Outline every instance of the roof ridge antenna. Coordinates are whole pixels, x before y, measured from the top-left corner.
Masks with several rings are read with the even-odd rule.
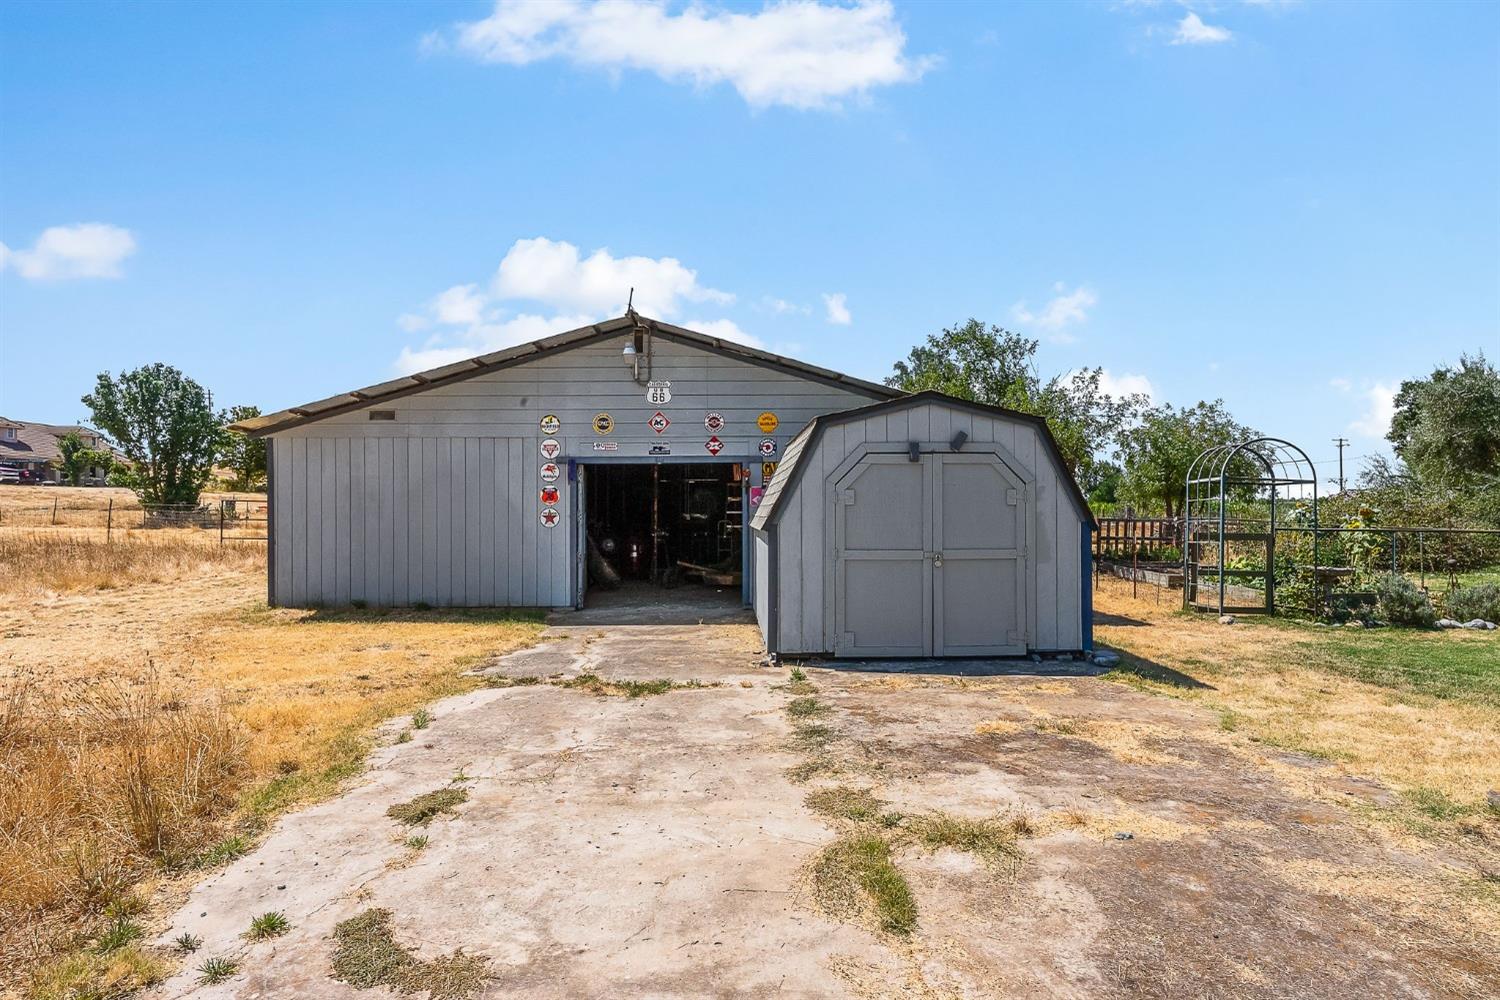
[[[634,288],[630,287],[625,315],[632,320],[636,319],[637,315],[633,307],[633,298]]]

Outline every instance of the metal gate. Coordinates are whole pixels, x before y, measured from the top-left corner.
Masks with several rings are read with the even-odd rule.
[[[914,462],[904,454],[868,454],[835,485],[834,652],[848,656],[893,657],[1021,655],[1026,651],[1028,503],[1025,485],[994,454],[927,453]]]

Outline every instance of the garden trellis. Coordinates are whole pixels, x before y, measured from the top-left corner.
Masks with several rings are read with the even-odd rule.
[[[1185,607],[1226,613],[1267,614],[1276,611],[1276,535],[1279,519],[1285,518],[1311,530],[1313,542],[1311,553],[1314,574],[1318,565],[1318,482],[1315,466],[1301,448],[1283,439],[1261,437],[1234,444],[1223,444],[1206,449],[1191,464],[1185,477],[1183,554]]]

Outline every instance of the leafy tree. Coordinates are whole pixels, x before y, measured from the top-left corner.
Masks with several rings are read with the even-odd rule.
[[[1245,440],[1256,433],[1232,419],[1221,399],[1179,409],[1167,404],[1145,410],[1138,424],[1120,434],[1120,452],[1126,472],[1121,492],[1125,499],[1151,509],[1163,509],[1168,517],[1179,516],[1188,467],[1197,456],[1210,447]]]
[[[132,464],[129,481],[144,503],[195,503],[209,477],[221,432],[213,410],[211,393],[176,369],[160,362],[122,373],[117,380],[105,372],[97,377],[95,390],[81,399],[92,411],[94,424],[116,442]]]
[[[61,460],[60,464],[64,480],[72,485],[78,486],[90,468],[100,468],[105,476],[108,476],[114,464],[114,455],[106,449],[93,449],[88,447],[79,433],[75,430],[70,431],[59,439],[58,444]]]
[[[1429,378],[1404,381],[1395,397],[1395,413],[1387,436],[1397,455],[1419,479],[1443,486],[1474,484],[1500,477],[1500,372],[1480,354],[1474,357],[1463,355],[1457,367],[1437,367]]]
[[[267,451],[265,441],[225,429],[221,436],[218,448],[217,460],[219,464],[232,470],[233,475],[228,481],[229,488],[236,492],[253,492],[265,487],[267,467]],[[261,415],[260,408],[253,406],[234,406],[220,412],[218,420],[224,426]]]
[[[885,384],[909,392],[936,390],[958,397],[1040,416],[1047,421],[1070,472],[1085,483],[1093,480],[1100,456],[1118,433],[1147,402],[1144,396],[1134,395],[1116,399],[1101,389],[1102,369],[1087,369],[1061,374],[1043,383],[1033,361],[1039,342],[971,318],[965,323],[928,336],[926,342],[913,348],[906,359],[896,363]]]
[[[1124,478],[1124,470],[1115,462],[1099,462],[1093,469],[1093,479],[1079,484],[1085,490],[1087,498],[1091,504],[1114,504],[1118,502]]]

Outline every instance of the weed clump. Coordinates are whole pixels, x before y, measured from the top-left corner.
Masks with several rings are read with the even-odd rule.
[[[203,985],[214,985],[222,983],[233,977],[238,971],[238,963],[230,959],[219,957],[212,957],[205,960],[198,968],[199,974],[198,982]]]
[[[716,686],[696,680],[681,682],[665,679],[641,680],[607,680],[592,673],[583,673],[574,678],[552,681],[558,687],[583,690],[596,695],[621,697],[636,699],[664,694],[672,690],[697,689]]]
[[[431,960],[421,960],[394,939],[391,910],[374,907],[340,923],[334,929],[336,947],[332,962],[334,978],[362,990],[388,986],[404,995],[427,991],[433,1000],[462,1000],[477,993],[488,976],[487,961],[480,957],[464,955],[461,951]]]
[[[283,935],[290,930],[291,925],[284,913],[277,911],[271,911],[252,918],[250,926],[244,937],[253,940],[263,940]]]
[[[1023,817],[1004,818],[1000,817],[978,818],[960,817],[942,813],[932,813],[912,818],[909,823],[910,833],[928,849],[952,849],[971,854],[993,867],[1014,866],[1023,856],[1017,837],[1032,831],[1031,821]]]
[[[812,696],[804,696],[792,700],[787,707],[787,713],[794,719],[804,719],[826,714],[830,708]]]
[[[409,826],[425,825],[435,816],[456,811],[457,806],[468,800],[468,790],[456,787],[447,787],[420,795],[406,802],[391,806],[387,811],[387,816]]]
[[[874,796],[870,790],[841,785],[813,791],[806,796],[805,802],[810,809],[824,816],[859,823],[870,822],[881,818],[884,802]]]
[[[1479,619],[1500,624],[1500,584],[1492,583],[1482,583],[1474,585],[1456,588],[1448,592],[1443,601],[1447,617],[1463,622]]]
[[[881,929],[902,936],[909,935],[915,927],[917,916],[916,903],[909,884],[891,859],[890,845],[882,837],[871,834],[843,836],[822,850],[813,861],[811,871],[814,889],[820,905],[835,917],[846,918],[862,912],[871,912]]]

